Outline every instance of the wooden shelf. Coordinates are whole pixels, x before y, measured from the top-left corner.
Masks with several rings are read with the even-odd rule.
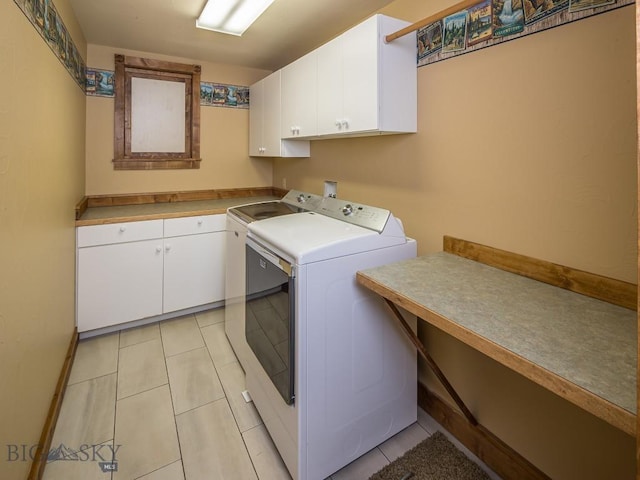
[[[446,252],[442,252],[357,273],[359,283],[457,339],[627,433],[636,435],[636,311],[531,278]],[[491,252],[492,248],[446,237],[447,250],[460,251],[463,243]],[[580,271],[580,278],[592,276],[605,292],[617,281]],[[535,260],[497,250],[513,266],[513,258]],[[571,268],[562,270],[572,276]],[[632,290],[635,286],[627,284],[625,288]]]

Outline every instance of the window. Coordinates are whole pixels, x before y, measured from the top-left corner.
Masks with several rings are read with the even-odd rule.
[[[121,55],[115,55],[115,111],[114,134],[114,169],[198,169],[200,164],[200,66],[183,64]]]

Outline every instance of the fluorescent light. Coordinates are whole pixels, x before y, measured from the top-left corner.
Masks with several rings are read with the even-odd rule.
[[[241,36],[256,19],[272,4],[274,0],[208,0],[199,17],[196,21],[196,27],[239,36]]]

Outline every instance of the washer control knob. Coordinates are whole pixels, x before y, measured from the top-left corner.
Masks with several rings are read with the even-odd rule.
[[[350,204],[346,204],[342,209],[342,213],[346,216],[351,215],[353,212],[353,206]]]
[[[297,196],[297,200],[299,203],[303,203],[307,200],[306,199],[304,195],[304,194],[300,194]]]

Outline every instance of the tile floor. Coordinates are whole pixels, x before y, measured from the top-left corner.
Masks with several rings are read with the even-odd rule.
[[[241,393],[244,389],[244,374],[224,334],[224,309],[216,309],[80,341],[51,446],[60,455],[76,461],[55,460],[47,463],[43,479],[48,480],[131,480],[135,479],[154,480],[247,479],[274,480],[291,479],[253,404],[246,403]],[[420,409],[418,422],[331,476],[331,480],[356,480],[365,479],[441,427]],[[114,457],[117,464],[117,472],[103,472],[100,463],[109,464]],[[489,471],[493,479],[499,478]]]

